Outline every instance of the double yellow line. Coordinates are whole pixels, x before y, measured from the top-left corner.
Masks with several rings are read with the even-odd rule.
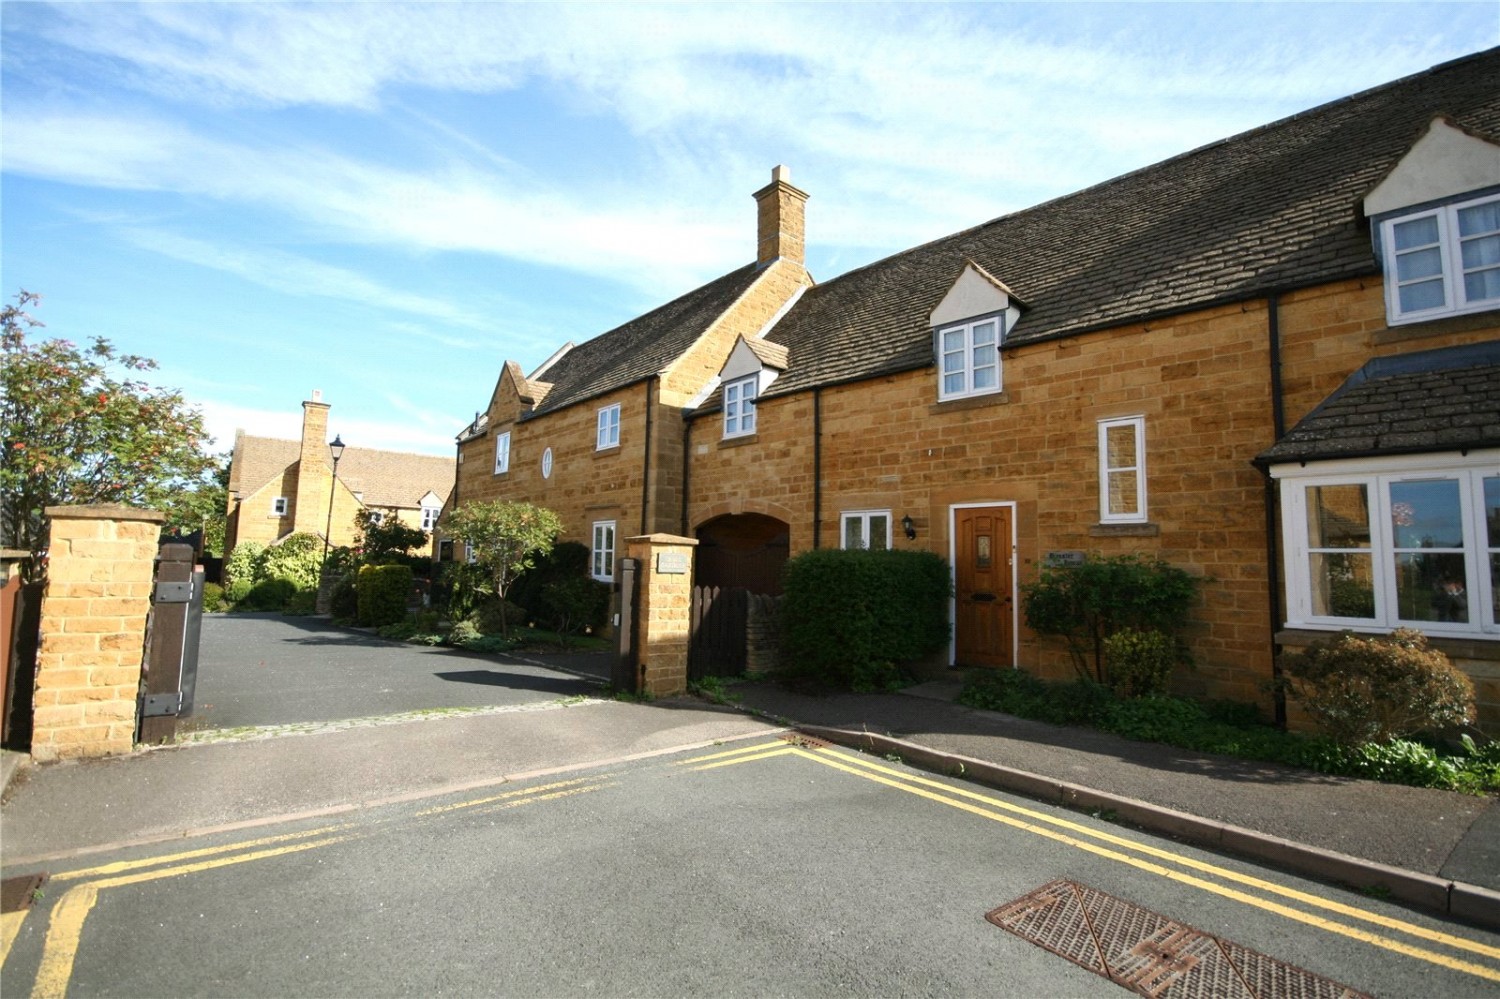
[[[32,993],[33,999],[48,999],[65,996],[78,951],[84,924],[103,889],[126,886],[297,853],[359,838],[351,822],[137,860],[112,863],[51,875],[49,885],[78,882],[67,889],[53,908]],[[607,774],[545,784],[423,810],[415,814],[419,818],[473,808],[484,812],[573,796],[613,786]],[[14,933],[8,931],[0,957],[0,964],[6,959]],[[16,919],[12,928],[18,931],[20,919]]]
[[[784,756],[794,756],[1106,858],[1170,880],[1249,905],[1310,926],[1483,979],[1500,982],[1500,948],[1389,917],[1232,870],[965,788],[889,767],[858,753],[796,741],[775,741],[690,759],[681,764],[696,770],[708,770]],[[1480,963],[1322,916],[1318,910],[1494,962]],[[1265,895],[1252,894],[1232,885],[1253,889]],[[1308,909],[1297,908],[1277,899],[1298,903]]]

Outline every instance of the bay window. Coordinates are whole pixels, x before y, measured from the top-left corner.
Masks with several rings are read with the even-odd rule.
[[[1385,629],[1413,627],[1434,635],[1500,634],[1500,455],[1492,451],[1483,454],[1432,456],[1403,460],[1373,459],[1273,468],[1281,483],[1287,570],[1288,625]]]

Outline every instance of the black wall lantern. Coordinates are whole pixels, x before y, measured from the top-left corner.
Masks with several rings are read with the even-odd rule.
[[[908,540],[914,540],[916,536],[916,531],[914,521],[910,515],[905,515],[901,521],[901,525]]]

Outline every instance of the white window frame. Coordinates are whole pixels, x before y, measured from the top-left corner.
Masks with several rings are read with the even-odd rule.
[[[281,496],[273,498],[271,516],[278,517],[283,517],[287,515],[288,509],[288,501],[287,497]]]
[[[506,431],[496,436],[496,444],[494,474],[499,475],[508,473],[511,453],[511,431]]]
[[[755,434],[757,421],[756,402],[758,394],[758,375],[752,374],[725,383],[723,389],[724,439],[747,436]]]
[[[1500,638],[1500,623],[1494,618],[1495,595],[1489,560],[1500,553],[1500,547],[1490,545],[1485,517],[1484,480],[1500,477],[1500,449],[1461,455],[1419,455],[1408,458],[1364,459],[1272,468],[1272,474],[1280,480],[1283,543],[1286,556],[1287,626],[1320,630],[1354,629],[1378,634],[1409,626],[1437,637]],[[1434,549],[1435,555],[1461,551],[1465,573],[1466,622],[1401,619],[1394,556],[1414,550],[1395,546],[1390,488],[1393,484],[1450,480],[1457,481],[1464,543],[1462,549]],[[1307,494],[1310,488],[1324,486],[1365,486],[1367,495],[1374,608],[1373,618],[1313,614],[1313,584],[1309,556],[1326,550],[1309,545]]]
[[[380,526],[384,524],[386,517],[385,512],[378,510],[369,510],[368,515],[371,525]]]
[[[863,510],[842,512],[840,522],[840,546],[848,549],[848,530],[851,522],[858,522],[861,542],[857,547],[863,549],[871,549],[872,519],[883,516],[885,523],[883,550],[890,550],[892,546],[892,517],[890,509],[884,510]]]
[[[541,473],[544,479],[550,479],[554,466],[554,460],[552,448],[549,446],[543,452],[540,463]]]
[[[1148,521],[1145,421],[1144,414],[1099,420],[1097,426],[1099,477],[1099,514],[1101,523],[1144,523]],[[1108,431],[1119,427],[1133,427],[1136,460],[1134,465],[1109,465]],[[1135,512],[1117,512],[1110,509],[1111,496],[1110,476],[1125,474],[1135,474]]]
[[[477,556],[473,544],[466,541],[464,543],[464,560],[466,564],[477,564]]]
[[[996,313],[953,324],[945,324],[934,331],[934,347],[937,361],[939,396],[940,401],[995,394],[1004,390],[1003,369],[1000,349],[1005,337],[1005,313]],[[994,342],[975,345],[975,333],[988,327],[993,328]],[[979,372],[993,370],[994,384],[975,388],[976,376]],[[979,352],[983,349],[993,350],[993,362],[980,364]],[[951,376],[961,377],[962,385],[950,389],[948,383]]]
[[[600,408],[597,413],[596,432],[596,450],[603,450],[620,446],[620,403],[609,406]]]
[[[590,552],[590,573],[592,578],[604,582],[613,582],[617,533],[615,520],[593,522],[592,528],[592,540]]]
[[[1500,201],[1500,193],[1483,196],[1389,217],[1380,222],[1380,243],[1384,267],[1387,320],[1392,325],[1420,322],[1445,316],[1500,309],[1500,297],[1468,300],[1464,279],[1467,272],[1490,269],[1493,265],[1483,264],[1467,269],[1463,266],[1462,245],[1465,241],[1459,230],[1459,211]],[[1398,257],[1425,248],[1438,248],[1441,261],[1440,274],[1406,282],[1414,283],[1440,276],[1443,283],[1444,300],[1440,306],[1403,312],[1400,303],[1400,281],[1397,273]],[[1395,243],[1396,226],[1430,217],[1436,220],[1438,235],[1435,243],[1398,252]],[[1470,238],[1483,238],[1492,234],[1485,233]]]
[[[440,507],[425,506],[421,508],[422,519],[421,522],[421,529],[426,532],[431,532],[436,529],[441,511]]]

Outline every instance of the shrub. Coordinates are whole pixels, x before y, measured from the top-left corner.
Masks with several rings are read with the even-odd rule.
[[[543,588],[542,601],[545,609],[544,618],[562,636],[586,629],[598,629],[602,627],[608,614],[612,591],[609,585],[580,574],[551,581]]]
[[[237,606],[245,599],[254,585],[253,581],[248,578],[241,578],[231,582],[225,591],[225,597],[229,604]]]
[[[852,686],[857,675],[866,676],[881,665],[909,663],[946,645],[949,635],[947,612],[951,588],[947,564],[930,552],[822,549],[805,552],[787,562],[781,616],[788,674],[847,689]]]
[[[1080,677],[1091,676],[1100,683],[1108,682],[1103,641],[1122,629],[1171,633],[1183,622],[1196,596],[1198,582],[1185,571],[1135,554],[1109,557],[1089,556],[1081,566],[1045,567],[1037,581],[1023,586],[1023,609],[1027,625],[1040,634],[1063,636]]]
[[[1176,640],[1171,636],[1159,630],[1141,631],[1127,627],[1105,638],[1103,648],[1110,685],[1120,695],[1127,698],[1155,695],[1165,692],[1173,668],[1180,658]]]
[[[255,541],[242,541],[236,545],[224,562],[223,575],[225,583],[231,585],[241,581],[252,585],[259,577],[259,569],[266,547],[263,543]]]
[[[547,599],[546,588],[552,584],[582,578],[589,578],[590,564],[590,549],[577,541],[557,542],[549,552],[534,556],[533,565],[522,572],[516,579],[507,596],[512,603],[522,608],[530,619],[549,619],[554,612]]]
[[[492,591],[492,585],[487,571],[481,566],[464,562],[448,562],[441,565],[437,582],[437,604],[442,607],[450,621],[458,622],[469,618]]]
[[[406,616],[407,595],[412,590],[413,578],[410,568],[404,565],[363,566],[359,571],[357,589],[357,619],[360,625],[377,627],[402,621]]]
[[[291,581],[298,590],[316,590],[321,572],[323,543],[319,537],[309,533],[302,532],[289,535],[265,550],[259,561],[256,579],[283,579]]]
[[[316,604],[317,594],[315,590],[297,590],[285,603],[283,607],[283,613],[288,615],[303,616],[308,616],[316,613]]]
[[[352,573],[343,576],[335,582],[330,594],[330,613],[333,618],[344,620],[356,620],[358,615],[358,596],[355,584],[355,578]]]
[[[236,601],[236,609],[246,611],[281,611],[297,592],[296,586],[286,579],[266,579],[254,584],[241,600]]]
[[[1329,640],[1313,642],[1304,652],[1281,656],[1282,684],[1325,734],[1343,747],[1369,742],[1387,743],[1396,738],[1473,723],[1475,694],[1470,679],[1451,664],[1443,653],[1428,648],[1425,635],[1412,629],[1400,629],[1385,637],[1363,638],[1346,631]]]
[[[481,633],[472,621],[462,620],[453,624],[447,635],[447,644],[457,646],[464,647],[481,637]]]
[[[492,598],[482,602],[470,617],[477,626],[480,632],[487,635],[507,633],[510,621],[525,621],[525,614],[523,610],[507,601]]]
[[[202,608],[204,612],[209,613],[219,612],[225,610],[227,604],[224,587],[220,584],[205,582],[204,587]]]

